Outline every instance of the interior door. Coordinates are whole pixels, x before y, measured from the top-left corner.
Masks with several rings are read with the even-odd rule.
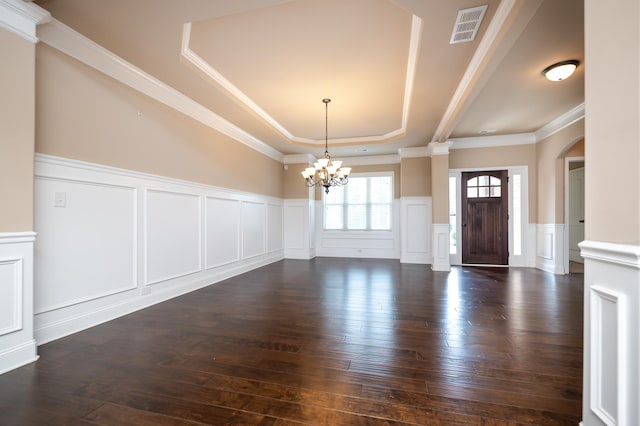
[[[500,171],[470,172],[462,172],[461,198],[462,240],[462,264],[483,264],[508,265],[508,173],[505,169]]]
[[[580,254],[580,250],[577,244],[584,240],[584,177],[585,171],[584,166],[569,170],[569,212],[568,216],[569,220],[569,260],[576,262],[583,263],[583,259]]]

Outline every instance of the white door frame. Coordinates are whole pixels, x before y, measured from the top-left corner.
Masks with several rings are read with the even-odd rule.
[[[565,157],[564,172],[564,237],[563,235],[564,242],[563,259],[564,275],[569,273],[569,223],[570,218],[569,217],[569,163],[574,162],[585,161],[585,156],[576,156],[574,157]]]
[[[461,252],[461,241],[460,237],[462,234],[460,216],[461,218],[461,208],[460,204],[461,196],[461,172],[491,171],[500,170],[507,170],[509,178],[508,190],[509,194],[508,201],[509,222],[508,226],[509,242],[509,257],[508,266],[519,267],[528,266],[531,232],[528,231],[529,223],[529,198],[528,175],[528,166],[525,165],[521,166],[508,166],[449,169],[449,177],[456,177],[456,207],[457,227],[456,231],[457,239],[457,254],[450,254],[450,261],[451,265],[462,265]],[[513,238],[514,234],[513,223],[514,214],[513,203],[513,175],[518,173],[521,177],[521,225],[520,229],[521,241],[521,252],[520,256],[514,256],[514,245]]]

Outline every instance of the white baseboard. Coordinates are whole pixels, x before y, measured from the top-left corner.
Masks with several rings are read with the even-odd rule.
[[[4,373],[36,361],[38,359],[36,342],[34,339],[16,346],[4,349],[0,353],[0,374]]]
[[[145,308],[208,286],[283,259],[282,253],[278,253],[238,265],[232,265],[227,268],[222,268],[204,276],[195,278],[178,285],[174,285],[159,289],[152,289],[146,294],[140,294],[135,297],[122,300],[116,303],[105,305],[95,310],[85,310],[78,314],[66,316],[57,321],[47,321],[46,314],[36,316],[35,333],[36,340],[39,345],[58,339]]]

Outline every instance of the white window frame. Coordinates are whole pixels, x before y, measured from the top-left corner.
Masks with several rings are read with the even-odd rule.
[[[327,204],[325,203],[326,195],[323,190],[322,199],[323,203],[322,214],[322,230],[325,232],[331,232],[370,233],[388,233],[394,231],[395,216],[394,218],[395,182],[395,173],[392,171],[388,171],[384,172],[354,173],[350,175],[350,180],[354,178],[385,177],[391,177],[391,198],[388,203],[390,210],[390,225],[389,229],[370,229],[370,217],[367,217],[367,229],[351,229],[347,228],[347,204],[343,204],[343,217],[344,217],[342,229],[326,228],[326,217],[327,219],[326,208]],[[367,199],[367,211],[369,211],[369,206],[373,204],[381,204],[379,203],[371,203],[369,199]],[[348,188],[349,183],[345,184]]]

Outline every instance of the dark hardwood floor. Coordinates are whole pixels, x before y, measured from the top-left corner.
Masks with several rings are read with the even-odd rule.
[[[482,268],[455,268],[449,273],[431,272],[428,266],[401,264],[397,261],[321,259],[310,261],[282,261],[39,347],[40,361],[0,376],[0,425],[179,425],[214,424],[284,425],[295,424],[344,425],[404,424],[481,425],[577,425],[581,418],[583,275],[556,276],[533,269]]]

